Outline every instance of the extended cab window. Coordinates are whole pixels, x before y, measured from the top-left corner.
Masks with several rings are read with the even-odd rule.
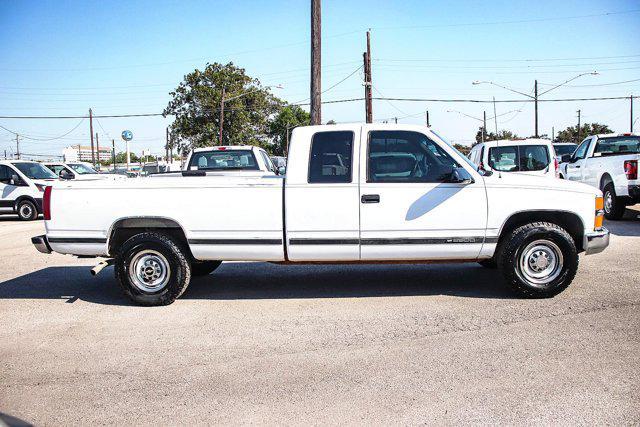
[[[493,147],[489,149],[489,166],[495,170],[507,172],[528,171],[537,171],[542,170],[548,167],[550,163],[549,153],[547,147],[543,145],[524,145],[520,146],[511,146]]]
[[[584,159],[586,156],[590,141],[590,139],[585,139],[579,146],[575,151],[573,155],[573,158],[577,160],[578,159]]]
[[[408,131],[388,131],[373,131],[369,133],[368,168],[368,182],[443,182],[450,174],[452,169],[459,166],[445,151],[425,135],[418,132]]]
[[[308,181],[310,183],[350,183],[352,180],[352,155],[354,134],[350,131],[332,131],[330,132],[319,132],[313,135],[311,146]]]

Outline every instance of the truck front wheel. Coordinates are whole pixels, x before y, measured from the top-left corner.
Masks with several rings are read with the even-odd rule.
[[[555,296],[567,288],[575,276],[579,261],[576,247],[573,239],[566,230],[555,224],[543,222],[536,222],[524,225],[512,231],[510,235],[506,238],[498,260],[498,264],[508,284],[520,295],[531,298],[543,298]]]
[[[612,182],[605,186],[603,193],[604,199],[604,209],[606,218],[612,220],[618,220],[622,218],[624,214],[625,210],[625,205],[621,198],[616,197],[615,188]]]
[[[191,275],[191,266],[184,250],[171,238],[163,234],[152,232],[146,232],[135,235],[127,240],[122,246],[116,257],[115,264],[115,275],[123,291],[131,300],[140,305],[149,306],[167,305],[173,303],[186,289],[189,283]]]

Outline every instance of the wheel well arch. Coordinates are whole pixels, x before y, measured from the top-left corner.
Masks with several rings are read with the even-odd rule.
[[[612,178],[609,174],[610,173],[605,172],[601,177],[599,182],[600,182],[599,188],[600,190],[604,190],[604,188],[607,184],[612,183],[614,182]]]
[[[119,219],[113,223],[109,230],[107,243],[109,255],[115,256],[120,246],[131,237],[137,234],[150,231],[156,231],[167,235],[173,238],[175,242],[183,247],[191,258],[193,258],[184,230],[178,222],[172,219],[164,217],[157,217],[128,217]]]
[[[535,222],[549,222],[557,225],[563,228],[570,234],[573,239],[577,249],[579,252],[583,251],[583,239],[585,228],[583,221],[576,213],[568,211],[535,210],[517,212],[511,215],[503,224],[500,230],[498,242],[498,248],[509,233],[519,227],[528,223]]]
[[[22,201],[27,200],[33,203],[36,208],[37,213],[41,213],[40,210],[39,205],[35,198],[29,195],[22,195],[17,198],[16,199],[14,203],[14,209],[16,209],[17,211],[18,206]]]

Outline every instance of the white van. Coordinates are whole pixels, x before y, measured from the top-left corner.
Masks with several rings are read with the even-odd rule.
[[[38,215],[42,213],[42,200],[45,187],[53,183],[58,181],[58,177],[52,172],[41,164],[36,162],[15,160],[5,160],[0,162],[0,214],[17,214],[21,220],[32,220],[37,219]]]
[[[554,148],[551,141],[543,139],[525,139],[521,140],[504,140],[483,142],[474,146],[468,155],[469,159],[481,169],[487,171],[491,170],[501,172],[514,172],[542,176],[557,177],[558,171],[558,164]]]

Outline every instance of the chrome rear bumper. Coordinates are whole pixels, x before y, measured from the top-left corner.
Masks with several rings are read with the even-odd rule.
[[[585,234],[584,239],[583,246],[586,255],[594,254],[602,252],[609,244],[609,240],[610,234],[606,228],[602,227],[600,230],[588,233]]]
[[[46,235],[42,235],[40,236],[36,236],[31,239],[32,243],[38,251],[42,253],[49,254],[53,251],[52,250],[47,240]]]

